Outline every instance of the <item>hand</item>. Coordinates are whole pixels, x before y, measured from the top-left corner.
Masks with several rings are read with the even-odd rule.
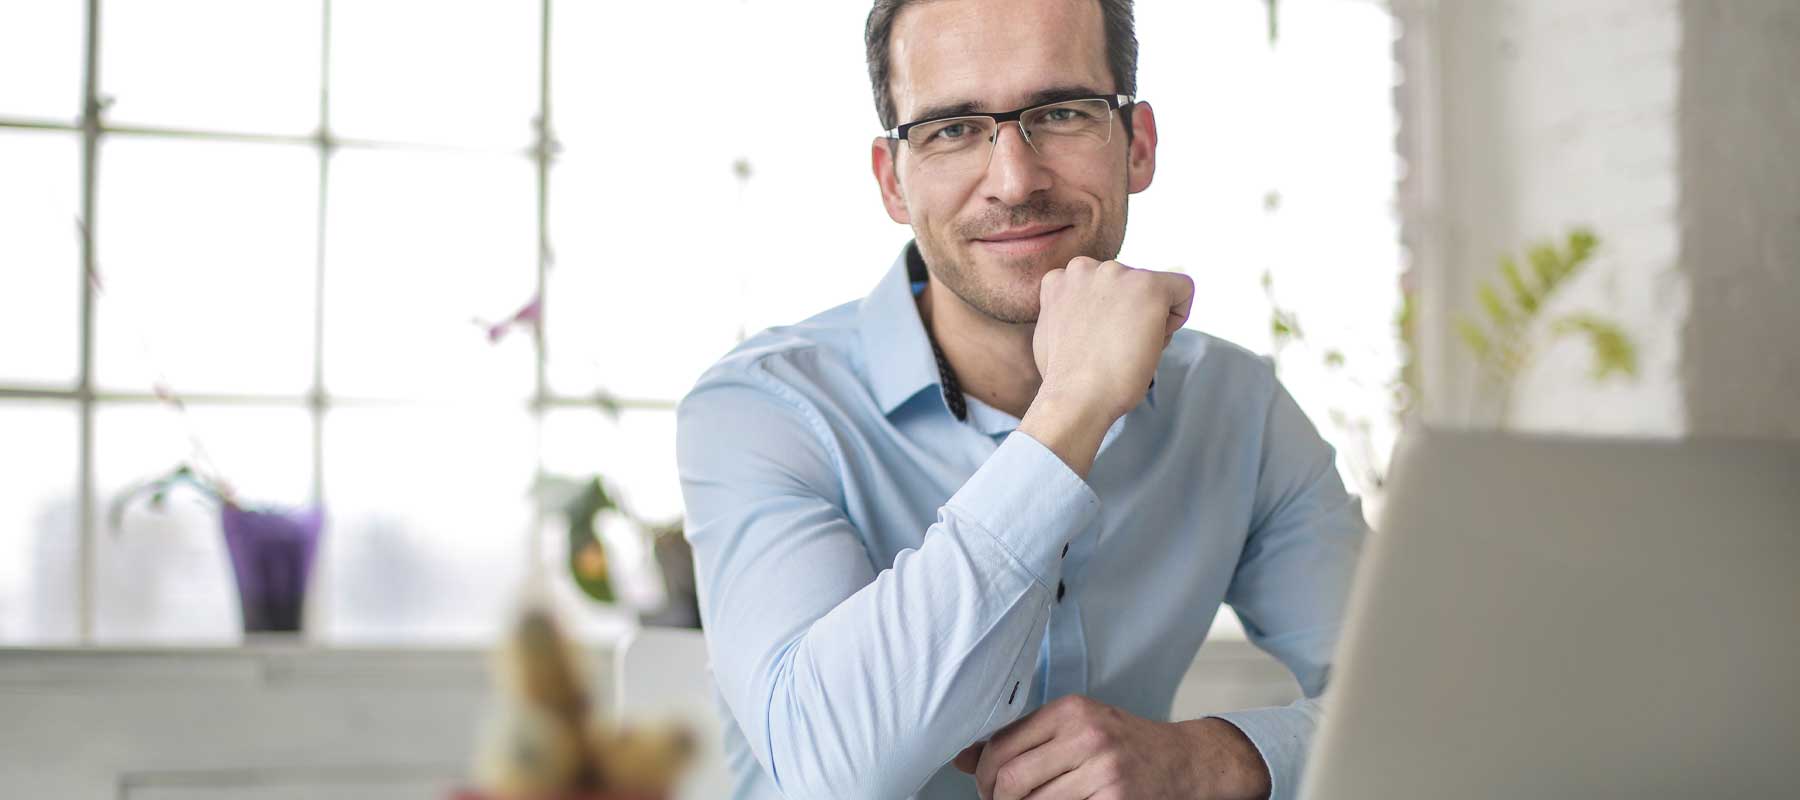
[[[982,800],[1078,800],[1082,798],[1153,800],[1161,798],[1265,798],[1270,790],[1269,776],[1258,751],[1232,723],[1213,718],[1168,724],[1141,718],[1088,698],[1073,695],[1062,697],[1006,727],[988,741],[968,748],[953,761],[959,770],[974,774]]]
[[[1033,335],[1033,354],[1043,384],[1019,427],[1055,452],[1084,478],[1104,433],[1114,421],[1140,403],[1152,379],[1163,350],[1190,313],[1194,291],[1193,281],[1185,275],[1130,268],[1115,261],[1100,262],[1090,257],[1076,257],[1067,267],[1046,273],[1040,284],[1040,309]]]

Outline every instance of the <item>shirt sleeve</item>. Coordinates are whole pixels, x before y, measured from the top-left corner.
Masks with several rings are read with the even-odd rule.
[[[1225,598],[1240,616],[1249,640],[1290,668],[1305,696],[1289,706],[1246,710],[1216,715],[1240,728],[1261,754],[1271,776],[1271,800],[1289,800],[1297,795],[1302,767],[1321,716],[1320,697],[1325,689],[1350,584],[1366,529],[1359,501],[1347,493],[1336,469],[1334,451],[1318,434],[1288,393],[1277,383],[1267,416],[1250,533]]]
[[[790,798],[887,798],[911,795],[960,750],[1020,715],[1058,579],[1063,545],[1098,517],[1098,497],[1055,454],[1025,434],[1012,434],[941,508],[918,549],[902,551],[891,564],[876,564],[843,507],[842,458],[817,411],[791,389],[763,373],[705,379],[678,407],[678,459],[705,633],[720,692],[756,757],[783,795]]]

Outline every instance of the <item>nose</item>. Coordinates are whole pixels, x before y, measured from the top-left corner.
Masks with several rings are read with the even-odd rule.
[[[1051,177],[1035,149],[1026,136],[1021,125],[1015,122],[1001,124],[996,130],[982,187],[989,197],[1011,206],[1023,204],[1033,193],[1050,188]]]

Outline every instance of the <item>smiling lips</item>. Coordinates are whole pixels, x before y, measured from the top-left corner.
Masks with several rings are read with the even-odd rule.
[[[1071,229],[1072,225],[1037,225],[1012,229],[993,233],[974,239],[975,243],[986,249],[1007,255],[1029,255],[1048,249],[1060,235]]]

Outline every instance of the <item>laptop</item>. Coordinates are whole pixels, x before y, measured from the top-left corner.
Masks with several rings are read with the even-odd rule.
[[[1408,800],[1414,798],[1800,798],[1800,443],[1733,441],[1623,441],[1415,430],[1397,451],[1385,518],[1364,553],[1301,794],[1310,800]]]

